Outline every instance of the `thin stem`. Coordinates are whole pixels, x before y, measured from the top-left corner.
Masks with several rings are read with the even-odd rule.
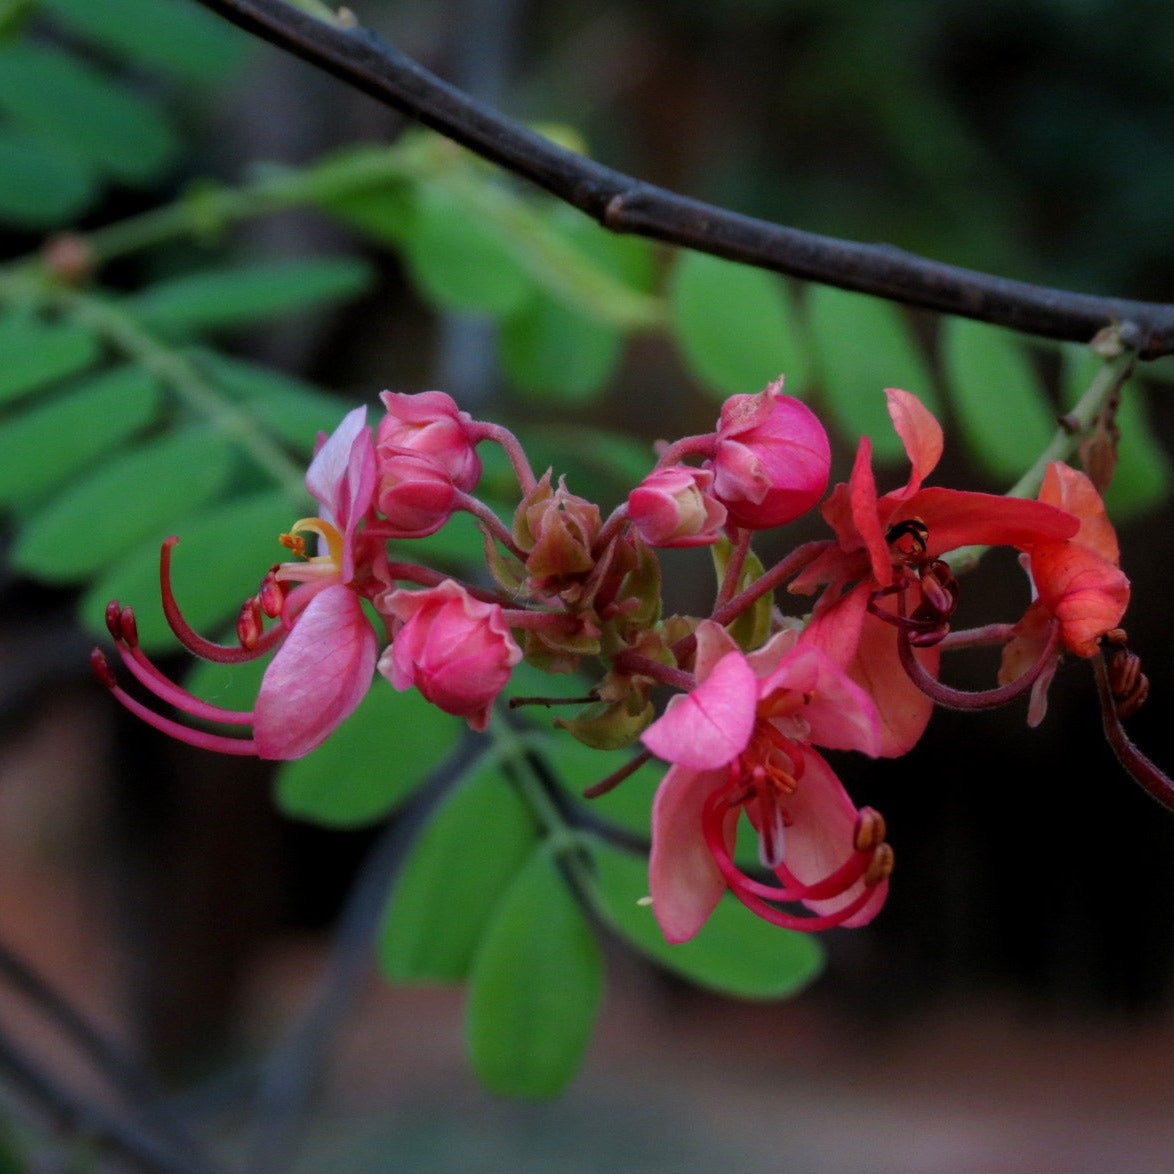
[[[897,627],[897,643],[900,663],[913,684],[936,704],[950,709],[971,711],[995,708],[1016,699],[1028,691],[1042,672],[1057,655],[1060,637],[1060,625],[1052,622],[1048,639],[1041,654],[1029,669],[1007,685],[984,691],[968,691],[955,689],[945,685],[929,674],[916,658],[906,630]]]
[[[815,540],[799,546],[741,592],[715,611],[712,617],[714,621],[723,626],[733,621],[762,596],[798,574],[802,569],[834,544],[833,540]]]
[[[743,528],[731,527],[733,541],[720,588],[715,599],[714,610],[719,611],[730,601],[741,578],[746,558],[749,552],[752,535],[751,531]]]
[[[1174,782],[1135,745],[1125,732],[1117,712],[1103,653],[1098,651],[1093,658],[1104,733],[1119,762],[1126,771],[1151,797],[1168,810],[1174,811]]]
[[[883,244],[860,244],[810,233],[745,216],[645,183],[562,147],[447,84],[366,29],[317,19],[281,0],[199,0],[203,5],[251,32],[298,55],[372,97],[407,114],[502,167],[528,179],[617,232],[644,235],[803,278],[946,313],[998,323],[1028,334],[1085,342],[1114,322],[1143,358],[1174,352],[1174,305],[1105,298],[1059,290],[947,265]]]

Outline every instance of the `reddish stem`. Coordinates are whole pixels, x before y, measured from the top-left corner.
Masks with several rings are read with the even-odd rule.
[[[1123,768],[1148,794],[1166,809],[1174,811],[1174,782],[1143,753],[1138,749],[1125,732],[1118,716],[1103,654],[1099,651],[1093,659],[1105,736]]]

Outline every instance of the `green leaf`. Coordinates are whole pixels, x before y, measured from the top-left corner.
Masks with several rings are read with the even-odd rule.
[[[132,64],[149,64],[182,77],[205,82],[221,81],[243,58],[247,40],[225,23],[194,5],[177,0],[102,0],[98,5],[92,0],[41,0],[63,25],[126,58]]]
[[[697,936],[688,942],[670,946],[665,940],[649,905],[639,903],[648,893],[647,860],[595,839],[591,846],[603,912],[614,929],[630,944],[665,967],[699,985],[736,997],[766,999],[789,997],[804,988],[821,972],[824,952],[814,935],[778,928],[756,917],[729,894],[723,897]]]
[[[558,1095],[572,1078],[587,1046],[602,993],[603,963],[600,947],[549,851],[540,849],[516,878],[490,920],[471,969],[466,1026],[472,1066],[485,1086],[494,1093],[540,1098]]]
[[[932,411],[937,411],[937,399],[927,363],[900,309],[884,300],[825,286],[811,286],[807,295],[808,318],[819,370],[822,401],[841,434],[853,444],[861,434],[869,436],[878,461],[904,460],[904,451],[887,413],[885,387],[899,387],[914,394]]]
[[[788,393],[803,395],[809,376],[792,324],[793,315],[781,280],[775,275],[703,253],[681,251],[672,270],[669,288],[673,332],[688,367],[703,385],[721,399],[730,394],[757,392],[784,372]]]
[[[182,539],[174,550],[172,563],[174,590],[183,612],[193,627],[209,636],[218,633],[235,620],[242,601],[255,593],[266,570],[286,553],[276,539],[301,515],[285,493],[270,490],[181,517],[173,517],[162,535],[177,534]],[[105,634],[105,605],[114,598],[135,606],[140,640],[147,653],[172,651],[178,644],[166,623],[160,603],[159,570],[160,540],[151,538],[111,565],[85,595],[78,610],[89,631]]]
[[[535,287],[533,281],[516,260],[499,235],[443,185],[435,184],[419,189],[411,230],[405,240],[406,257],[413,278],[427,297],[442,308],[485,312],[499,317],[518,309]]]
[[[507,376],[522,391],[559,404],[576,405],[590,401],[604,388],[616,368],[623,349],[624,334],[616,327],[585,316],[544,295],[532,299],[503,323],[500,342],[501,356]]]
[[[356,712],[317,749],[302,759],[285,764],[278,775],[276,796],[279,807],[289,816],[335,827],[358,827],[381,819],[401,805],[448,753],[460,731],[461,722],[430,704],[415,690],[399,693],[379,676]]]
[[[538,844],[534,818],[495,762],[480,767],[454,790],[420,833],[393,888],[380,932],[378,952],[383,975],[394,981],[421,983],[462,982],[468,975],[479,941],[495,908]]]
[[[28,228],[43,229],[57,226],[78,216],[91,204],[97,192],[96,178],[92,170],[70,152],[59,148],[30,134],[0,127],[0,219]]]
[[[1056,432],[1056,416],[1023,343],[1011,331],[962,318],[949,318],[943,321],[940,344],[943,371],[956,421],[971,454],[988,474],[999,480],[1015,480],[1034,463]]]
[[[15,124],[64,147],[118,182],[143,184],[152,180],[168,165],[178,145],[170,125],[156,107],[109,76],[66,53],[24,40],[0,46],[0,108]]]
[[[371,279],[370,267],[355,258],[338,257],[280,261],[234,266],[189,273],[152,286],[123,304],[151,329],[173,335],[245,325],[301,311],[329,301],[352,297],[362,291]]]
[[[89,328],[70,322],[50,323],[24,311],[13,311],[0,318],[0,403],[11,400],[83,370],[96,362],[100,353],[99,341]]]
[[[232,464],[232,448],[219,434],[205,428],[192,428],[141,445],[84,478],[79,479],[37,511],[29,515],[12,551],[13,564],[24,572],[47,579],[65,581],[81,579],[110,564],[119,555],[151,535],[157,542],[168,536],[176,518],[208,501],[225,486]]]
[[[302,381],[258,365],[210,351],[197,353],[197,362],[216,384],[242,404],[253,418],[275,436],[299,452],[310,455],[318,432],[332,432],[348,409],[338,398]]]
[[[37,504],[48,490],[93,468],[94,462],[140,431],[155,418],[163,399],[157,378],[142,369],[126,365],[74,384],[5,421],[0,431],[0,504],[21,508]]]

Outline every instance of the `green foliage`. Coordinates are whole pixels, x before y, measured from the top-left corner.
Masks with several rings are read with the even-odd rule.
[[[923,354],[911,334],[901,310],[891,303],[826,286],[813,286],[807,290],[807,316],[819,374],[821,400],[841,435],[851,440],[863,434],[870,437],[878,461],[903,460],[903,450],[889,419],[883,392],[886,387],[897,387],[917,395],[931,410],[938,411],[931,376]]]
[[[823,950],[814,935],[780,929],[756,917],[729,894],[723,897],[697,936],[689,942],[668,946],[648,904],[641,902],[648,892],[647,860],[595,839],[591,845],[601,908],[610,925],[626,942],[667,969],[695,983],[728,995],[744,998],[783,998],[796,994],[818,976],[823,966]]]
[[[61,148],[101,178],[126,184],[146,184],[158,177],[174,158],[179,144],[169,120],[152,104],[144,101],[122,83],[64,52],[25,40],[0,46],[0,111],[11,126],[37,136],[43,142]]]
[[[356,827],[374,822],[395,811],[445,757],[459,730],[459,721],[426,702],[416,690],[400,693],[378,678],[354,714],[317,749],[301,759],[284,764],[277,779],[276,798],[281,809],[290,816],[336,827]]]
[[[674,266],[669,290],[673,332],[686,364],[698,381],[719,399],[731,394],[757,392],[782,373],[786,375],[788,393],[805,396],[809,378],[804,352],[798,342],[791,309],[781,280],[771,274],[705,254],[681,251]]]
[[[950,390],[955,419],[971,454],[992,477],[1012,482],[1031,465],[1047,445],[1056,429],[1055,412],[1049,407],[1039,378],[1024,345],[1008,331],[977,322],[952,317],[943,322],[941,341],[942,364]]]
[[[380,931],[378,950],[381,970],[390,979],[403,982],[444,983],[466,980],[484,931],[513,880],[539,844],[534,817],[495,761],[479,767],[453,791],[421,831],[396,880]]]
[[[196,271],[156,283],[126,302],[125,306],[144,327],[167,336],[183,336],[269,320],[358,294],[371,282],[371,268],[353,257],[331,258],[277,261]]]
[[[207,503],[226,485],[233,457],[228,443],[206,428],[192,428],[138,445],[118,461],[76,479],[43,508],[26,516],[24,528],[12,552],[12,563],[20,570],[53,581],[80,580],[106,566],[111,559],[147,539],[166,534],[175,520]]]
[[[0,366],[0,403],[13,400],[85,370],[97,361],[100,348],[98,338],[90,328],[80,323],[48,321],[19,307],[0,316],[0,353],[5,357]]]
[[[163,393],[158,379],[142,368],[124,365],[70,382],[8,421],[0,432],[0,504],[19,510],[35,506],[51,490],[93,468],[96,461],[149,426],[162,407]]]
[[[495,910],[474,958],[470,979],[467,1019],[468,1045],[473,1068],[490,1092],[540,1098],[559,1094],[575,1074],[590,1036],[603,987],[603,959],[591,928],[561,876],[557,859],[548,849],[539,848],[516,878]]]

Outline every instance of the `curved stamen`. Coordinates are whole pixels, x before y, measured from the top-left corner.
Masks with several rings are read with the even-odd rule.
[[[160,558],[160,575],[162,602],[165,617],[173,633],[186,649],[201,658],[220,663],[241,663],[255,659],[274,648],[287,633],[285,628],[277,626],[264,633],[251,648],[227,646],[207,640],[192,629],[183,616],[173,592],[171,581],[171,549],[180,540],[175,536],[171,536],[162,543]]]
[[[156,713],[129,695],[119,686],[111,668],[100,650],[96,649],[91,654],[91,664],[95,674],[124,708],[157,730],[185,744],[219,753],[241,756],[257,756],[257,747],[254,739],[238,739],[230,736],[194,729]]]
[[[115,645],[125,666],[140,683],[159,699],[194,717],[210,721],[239,725],[251,725],[254,717],[252,711],[231,711],[203,700],[169,679],[148,659],[139,646],[135,645],[128,647],[120,643]]]
[[[1103,727],[1107,740],[1123,768],[1150,796],[1167,809],[1174,810],[1174,782],[1135,745],[1125,732],[1121,722],[1109,672],[1102,652],[1098,651],[1093,660],[1098,689]]]
[[[1053,620],[1050,625],[1049,636],[1041,654],[1030,668],[1015,680],[1004,686],[987,691],[972,691],[958,690],[944,685],[927,672],[915,656],[907,633],[898,628],[897,642],[900,662],[908,677],[919,690],[937,704],[956,710],[982,710],[1001,706],[1027,693],[1041,673],[1057,655],[1060,639],[1060,626]]]
[[[781,864],[776,869],[789,882],[784,886],[770,885],[755,880],[744,873],[732,859],[723,834],[725,816],[730,807],[723,791],[715,791],[706,802],[702,823],[707,845],[727,884],[741,898],[743,892],[762,899],[785,902],[834,899],[866,875],[875,851],[854,851],[846,862],[827,876],[811,884],[802,883]],[[798,918],[805,922],[810,919]]]

